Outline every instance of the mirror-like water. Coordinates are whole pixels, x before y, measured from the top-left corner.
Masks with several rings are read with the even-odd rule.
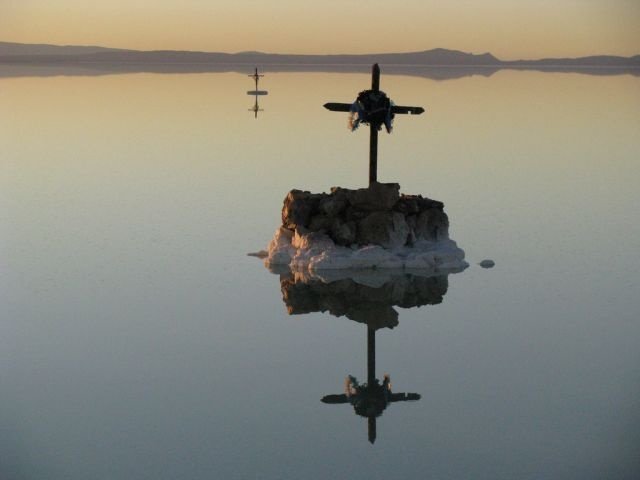
[[[11,479],[337,478],[538,479],[638,478],[640,433],[640,302],[638,298],[640,178],[640,81],[637,77],[506,71],[445,81],[383,74],[381,86],[397,104],[422,105],[428,110],[423,116],[397,118],[393,135],[380,134],[379,180],[400,182],[403,192],[421,194],[443,201],[451,222],[451,235],[467,253],[470,269],[440,280],[361,283],[316,287],[273,275],[246,253],[264,248],[279,224],[282,199],[290,188],[327,192],[331,186],[362,187],[367,183],[367,131],[347,132],[347,116],[323,110],[326,101],[349,102],[369,84],[368,74],[274,72],[261,80],[260,113],[254,119],[251,79],[238,73],[0,78],[0,283],[0,392],[0,477]],[[391,374],[393,392],[418,393],[421,399],[388,405],[376,420],[376,443],[367,442],[370,423],[351,405],[328,405],[322,397],[343,394],[347,374],[366,382],[370,339],[360,317],[381,319],[375,334],[375,372],[382,385],[384,373]],[[287,298],[297,299],[302,315],[289,315]],[[488,271],[475,264],[488,257],[497,265]],[[383,306],[357,302],[385,299]]]

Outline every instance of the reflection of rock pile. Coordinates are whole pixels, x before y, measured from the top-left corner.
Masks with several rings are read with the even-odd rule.
[[[416,393],[392,392],[390,375],[385,374],[381,383],[376,377],[376,331],[381,328],[393,328],[398,325],[398,313],[393,307],[411,308],[441,303],[448,288],[448,274],[427,274],[423,271],[410,273],[386,270],[330,270],[322,272],[292,271],[287,267],[272,269],[275,273],[280,273],[281,292],[289,314],[305,314],[315,312],[328,312],[335,316],[343,316],[366,325],[367,341],[367,375],[365,383],[361,383],[351,374],[346,379],[344,393],[325,395],[321,399],[324,404],[350,404],[357,415],[367,418],[369,442],[374,443],[378,434],[376,420],[391,403],[420,400],[421,396]]]
[[[375,182],[367,188],[352,190],[335,187],[329,193],[314,194],[293,189],[285,198],[282,214],[282,225],[269,246],[267,265],[289,265],[296,270],[305,269],[314,270],[348,268],[465,268],[464,253],[448,236],[449,223],[441,202],[414,195],[399,195],[399,184],[383,184]]]
[[[366,324],[376,329],[385,327],[392,328],[398,325],[398,313],[393,307],[409,308],[441,303],[448,287],[447,275],[426,277],[402,273],[395,275],[371,275],[362,280],[368,283],[359,283],[352,278],[343,278],[328,283],[317,277],[305,277],[298,275],[282,275],[281,280],[281,290],[289,314],[301,314],[326,311],[335,316],[345,316],[352,320]]]

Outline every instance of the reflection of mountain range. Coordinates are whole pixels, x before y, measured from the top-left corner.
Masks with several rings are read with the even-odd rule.
[[[295,55],[254,52],[228,53],[181,51],[141,51],[93,47],[34,45],[0,42],[0,76],[82,75],[135,72],[182,73],[233,71],[245,72],[247,65],[258,65],[266,72],[283,71],[366,72],[374,62],[383,65],[387,74],[397,74],[414,75],[437,79],[456,78],[475,74],[490,75],[501,69],[531,69],[549,71],[565,71],[595,74],[608,74],[629,73],[640,76],[640,55],[630,57],[608,56],[593,56],[578,58],[503,61],[488,53],[478,55],[451,50],[439,49],[418,52],[351,55]]]

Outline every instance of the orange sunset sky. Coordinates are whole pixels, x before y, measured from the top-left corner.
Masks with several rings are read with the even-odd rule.
[[[383,1],[329,0],[309,2],[298,0],[115,0],[108,1],[64,0],[0,0],[0,40],[12,42],[93,45],[149,50],[158,49],[179,49],[232,52],[251,50],[279,53],[374,53],[424,50],[439,47],[478,53],[490,52],[502,59],[578,56],[595,54],[634,55],[640,53],[640,0],[451,0],[446,2],[431,0]]]

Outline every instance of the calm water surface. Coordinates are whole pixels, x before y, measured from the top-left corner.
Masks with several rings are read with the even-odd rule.
[[[443,200],[451,222],[451,234],[466,251],[471,268],[446,278],[440,304],[397,309],[399,326],[376,331],[377,375],[391,374],[394,391],[420,393],[418,401],[391,404],[377,420],[377,441],[367,442],[367,421],[350,406],[322,404],[324,395],[341,394],[346,374],[367,380],[367,328],[361,323],[321,312],[288,315],[279,278],[245,253],[265,247],[279,222],[282,199],[291,187],[326,192],[331,186],[362,187],[367,180],[367,131],[348,132],[346,115],[328,112],[320,106],[327,101],[349,101],[370,82],[367,74],[273,73],[260,82],[270,95],[259,99],[264,112],[253,118],[250,78],[234,73],[179,75],[146,74],[0,79],[0,387],[0,477],[4,479],[199,479],[226,478],[631,479],[640,477],[640,302],[637,277],[640,270],[640,78],[507,71],[440,82],[419,77],[383,75],[381,87],[398,103],[426,106],[425,116],[397,118],[394,133],[380,138],[379,179],[400,182],[403,191]],[[486,271],[475,264],[485,258],[495,259],[496,267]]]

